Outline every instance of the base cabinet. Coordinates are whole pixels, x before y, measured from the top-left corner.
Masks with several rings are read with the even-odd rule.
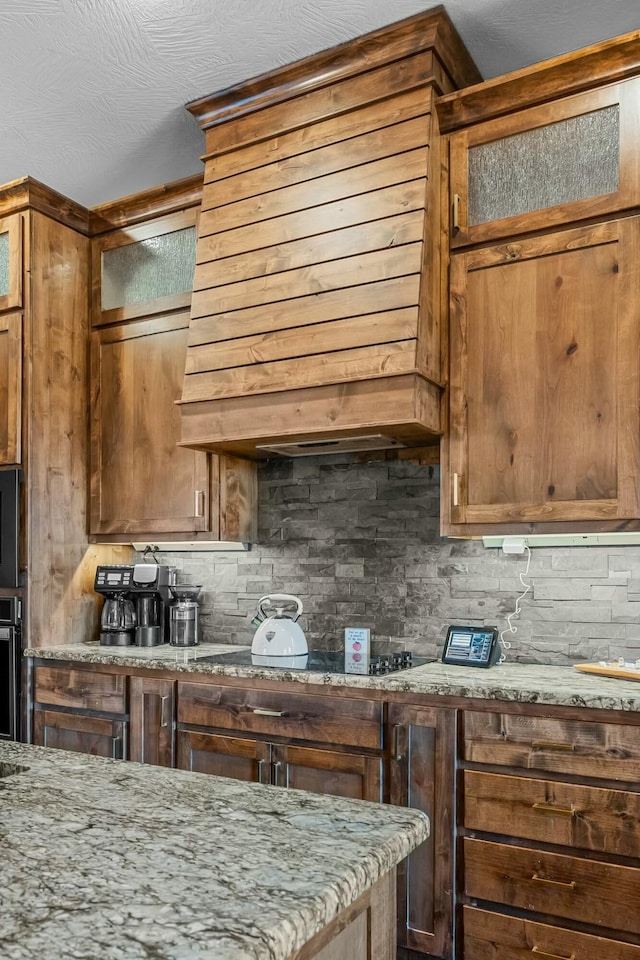
[[[528,956],[571,958],[575,960],[637,960],[640,956],[640,811],[638,727],[626,724],[467,711],[464,716],[463,802],[464,812],[461,841],[464,960],[499,957],[503,960]]]
[[[451,958],[453,950],[453,913],[455,884],[453,851],[455,823],[456,711],[401,704],[390,704],[389,711],[391,742],[390,778],[390,801],[394,804],[420,809],[429,815],[431,823],[431,836],[398,867],[398,899],[405,912],[399,916],[398,945],[436,957]]]
[[[130,741],[128,759],[139,762],[168,767],[174,766],[174,743],[173,730],[174,726],[175,684],[172,680],[150,678],[132,677],[130,681],[129,698],[130,724]]]

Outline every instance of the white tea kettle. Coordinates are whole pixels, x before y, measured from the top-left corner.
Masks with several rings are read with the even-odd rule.
[[[251,651],[252,655],[275,657],[283,657],[302,656],[308,654],[308,644],[303,631],[297,621],[303,610],[302,602],[295,596],[283,594],[266,595],[258,601],[257,608],[259,617],[264,618],[254,636]],[[285,613],[284,608],[296,604],[296,614]],[[275,608],[275,615],[269,615],[265,605]]]

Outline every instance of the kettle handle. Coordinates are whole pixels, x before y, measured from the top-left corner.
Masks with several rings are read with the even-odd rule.
[[[265,618],[269,616],[263,608],[263,604],[268,600],[274,602],[274,605],[277,605],[277,601],[288,601],[293,602],[298,606],[295,615],[291,618],[295,623],[303,611],[303,605],[300,599],[296,596],[284,594],[271,594],[263,597],[258,601],[257,608],[259,613]]]

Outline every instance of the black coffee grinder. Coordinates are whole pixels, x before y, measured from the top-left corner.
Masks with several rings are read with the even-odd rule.
[[[94,590],[105,597],[101,620],[100,644],[112,646],[136,645],[142,647],[156,646],[169,641],[169,584],[173,571],[167,566],[153,563],[143,563],[132,565],[99,565],[96,570]]]

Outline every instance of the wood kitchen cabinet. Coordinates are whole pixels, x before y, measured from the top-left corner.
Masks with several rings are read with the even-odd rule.
[[[17,312],[0,315],[0,464],[19,464],[21,460],[22,392],[22,314]]]
[[[637,960],[640,951],[640,811],[638,727],[624,724],[470,711],[464,714],[463,815],[461,848],[464,960],[493,955],[508,958],[531,954],[589,960],[596,956],[612,960]]]
[[[638,449],[640,388],[636,358],[640,347],[640,313],[636,294],[640,284],[640,218],[628,218],[454,254],[451,264],[450,385],[450,429],[448,441],[448,496],[442,507],[447,531],[489,532],[493,525],[539,521],[616,521],[640,518],[638,483],[640,457]]]
[[[33,742],[39,745],[121,759],[127,757],[126,676],[59,665],[39,665],[34,668],[33,687]]]
[[[22,306],[23,290],[23,243],[24,225],[23,218],[20,213],[0,219],[0,312]]]
[[[394,703],[389,705],[388,723],[391,737],[389,766],[391,803],[420,809],[429,815],[431,824],[430,838],[410,855],[398,871],[398,902],[406,908],[400,908],[398,922],[398,945],[436,957],[451,958],[453,954],[453,916],[456,884],[454,869],[456,736],[456,711],[451,709]]]
[[[635,33],[442,97],[436,105],[441,127],[447,134],[450,219],[448,431],[442,442],[441,530],[444,535],[471,536],[511,533],[590,532],[640,528],[639,378],[636,360],[640,344],[639,270],[640,154],[640,82]]]
[[[533,107],[477,124],[452,136],[450,144],[450,186],[452,206],[451,245],[455,248],[473,243],[489,241],[630,209],[640,204],[640,165],[636,154],[640,128],[640,79],[630,80]]]
[[[91,471],[90,530],[94,539],[172,540],[198,539],[248,541],[255,539],[257,487],[254,465],[234,458],[222,458],[180,446],[180,415],[176,404],[182,388],[188,339],[189,307],[195,263],[195,226],[202,179],[193,177],[161,192],[151,190],[93,210],[94,222],[104,232],[93,238],[93,328],[91,338]]]
[[[129,681],[129,711],[130,719],[129,728],[130,734],[128,760],[168,767],[174,767],[174,734],[175,684],[173,680],[160,679],[152,677],[131,677]]]
[[[382,704],[366,700],[340,699],[241,688],[180,682],[178,689],[178,767],[338,796],[380,801],[383,797],[382,745]],[[231,731],[224,736],[221,730]]]

